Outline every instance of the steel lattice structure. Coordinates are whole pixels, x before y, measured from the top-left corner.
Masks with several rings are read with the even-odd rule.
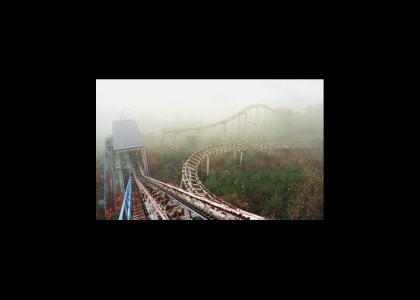
[[[220,121],[211,123],[206,125],[192,127],[173,129],[164,129],[162,132],[162,148],[164,147],[165,141],[165,136],[172,135],[172,143],[176,152],[177,148],[177,135],[192,132],[197,136],[197,149],[201,149],[200,143],[202,131],[207,129],[222,126],[223,128],[223,137],[224,143],[226,140],[226,128],[227,124],[232,123],[238,121],[238,134],[241,127],[241,116],[242,118],[242,126],[246,126],[248,124],[247,120],[248,114],[255,110],[255,117],[254,122],[249,122],[249,124],[254,124],[252,125],[257,126],[257,122],[258,110],[262,110],[263,113],[265,109],[266,110],[272,113],[276,113],[277,111],[270,107],[264,104],[253,104],[232,115],[231,116]]]

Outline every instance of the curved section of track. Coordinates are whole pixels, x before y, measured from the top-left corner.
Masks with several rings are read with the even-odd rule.
[[[303,149],[318,148],[318,145],[304,144],[291,144],[269,143],[263,144],[222,144],[209,146],[202,149],[191,154],[183,165],[182,172],[182,183],[186,190],[201,197],[207,198],[233,207],[233,206],[225,202],[209,191],[201,182],[198,175],[198,167],[202,161],[216,153],[222,153],[234,151],[242,152],[249,151],[269,151],[283,149]]]
[[[213,123],[207,125],[194,127],[178,129],[167,129],[163,130],[163,134],[175,134],[183,132],[194,131],[200,130],[204,129],[221,125],[225,123],[233,120],[253,109],[259,108],[263,108],[274,112],[276,111],[272,108],[264,104],[255,104],[247,107],[235,114],[230,117],[220,121]]]

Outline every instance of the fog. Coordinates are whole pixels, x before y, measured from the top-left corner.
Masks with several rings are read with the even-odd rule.
[[[112,121],[120,119],[122,111],[126,108],[125,117],[135,119],[142,134],[147,135],[159,135],[163,128],[180,128],[187,126],[203,125],[207,123],[218,121],[235,113],[249,105],[257,103],[267,105],[276,109],[281,108],[291,109],[295,111],[303,111],[309,106],[323,104],[323,80],[96,80],[96,121],[97,143],[107,135],[111,135]]]

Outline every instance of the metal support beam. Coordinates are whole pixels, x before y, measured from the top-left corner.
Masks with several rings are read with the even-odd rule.
[[[112,185],[111,183],[114,196],[114,203],[113,207],[115,211],[116,206],[117,194],[117,186],[115,178],[116,176],[115,159],[113,151],[111,151],[112,165]]]
[[[132,219],[131,208],[132,210],[131,199],[131,175],[128,180],[127,189],[125,190],[123,203],[122,204],[118,220],[123,220],[124,218],[124,212],[127,220],[131,220]]]
[[[104,209],[106,213],[106,211],[108,207],[108,160],[108,154],[106,142],[105,141],[104,158],[104,175],[103,179],[104,185],[104,190],[103,188],[104,194],[103,196],[104,200]]]
[[[246,130],[247,126],[247,111],[245,114],[245,118],[244,131],[244,135],[245,141],[247,139],[246,132],[247,134]]]
[[[149,171],[148,173],[148,170],[147,155],[145,149],[143,148],[142,147],[141,151],[143,166],[144,173],[148,175]]]
[[[241,168],[242,161],[243,153],[241,150],[240,155],[241,153],[240,158],[240,166]]]
[[[104,161],[104,202],[105,212],[108,206],[108,164],[107,160],[108,158],[106,146],[105,144]]]
[[[261,116],[261,122],[263,125],[264,121],[265,109],[262,109]]]
[[[121,158],[120,157],[118,153],[114,155],[116,155],[116,161],[117,165],[116,167],[117,173],[117,179],[119,186],[120,192],[121,194],[125,192],[124,183],[123,175],[122,170]]]
[[[239,115],[238,120],[237,135],[237,140],[241,139],[240,138],[240,119],[241,115]]]

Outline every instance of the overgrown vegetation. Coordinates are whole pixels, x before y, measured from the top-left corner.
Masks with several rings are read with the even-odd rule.
[[[157,152],[152,150],[148,151],[148,160],[150,176],[155,178],[166,183],[171,184],[175,186],[179,186],[181,178],[181,172],[183,164],[191,153],[188,151],[178,151],[176,152],[171,149],[169,149],[162,152]]]
[[[210,174],[208,179],[205,172],[205,163],[200,167],[199,176],[205,186],[213,193],[236,206],[254,213],[274,219],[323,219],[323,151],[322,147],[316,150],[284,150],[271,153],[261,152],[248,152],[244,154],[241,168],[239,164],[239,156],[234,162],[234,154],[230,153],[212,156],[210,162]],[[295,143],[313,143],[322,146],[323,134],[323,116],[322,105],[307,108],[303,113],[295,112],[287,109],[279,110],[276,118],[269,120],[258,129],[261,134],[256,134],[251,131],[243,136],[228,135],[228,142],[272,142]],[[178,186],[180,182],[182,165],[190,154],[195,150],[196,141],[194,135],[184,137],[184,143],[178,143],[178,152],[171,148],[167,148],[162,152],[156,149],[149,149],[149,165],[152,176],[160,180]],[[203,144],[213,144],[221,142],[220,132],[213,135],[204,136]]]
[[[281,151],[275,154],[259,153],[248,153],[244,155],[242,167],[239,166],[238,158],[234,162],[232,152],[212,160],[213,164],[209,177],[202,181],[210,191],[236,206],[240,207],[254,213],[274,219],[323,219],[323,163],[321,153],[307,153],[296,150],[290,151]],[[205,178],[205,173],[201,171],[201,178]],[[222,157],[229,154],[228,158]]]
[[[239,156],[234,162],[233,153],[229,153],[212,156],[210,160],[210,173],[207,178],[205,171],[205,163],[200,167],[199,176],[204,185],[213,193],[238,207],[260,215],[275,219],[323,219],[324,204],[323,151],[322,147],[316,150],[284,150],[271,153],[261,152],[245,152],[243,158],[242,165],[239,167]],[[243,142],[312,143],[322,146],[323,136],[323,116],[322,105],[309,107],[305,112],[300,113],[289,110],[279,110],[277,115],[267,120],[257,129],[249,125],[243,134],[237,134],[234,130],[227,134],[227,143]],[[176,152],[173,146],[168,145],[162,150],[159,136],[145,140],[150,176],[162,181],[176,186],[180,185],[182,166],[190,154],[196,150],[197,137],[192,134],[185,134],[183,141],[179,136]],[[99,214],[104,208],[98,207],[98,199],[102,198],[102,192],[103,156],[97,155],[97,219],[103,217]],[[201,141],[202,145],[222,143],[222,131],[218,129],[207,135],[203,134]],[[122,199],[117,199],[117,208],[121,205]],[[114,211],[110,211],[106,213],[110,218]]]

